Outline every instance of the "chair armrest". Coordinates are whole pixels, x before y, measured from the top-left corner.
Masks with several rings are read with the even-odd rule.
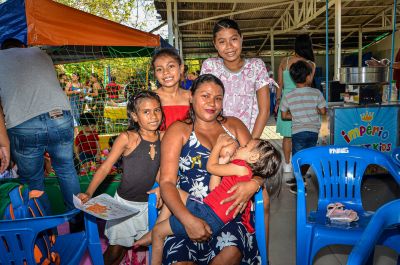
[[[382,235],[385,235],[385,229],[389,227],[399,225],[400,223],[400,215],[399,211],[400,205],[400,199],[398,199],[385,204],[380,207],[374,215],[355,246],[349,256],[347,265],[352,265],[365,264],[365,263],[373,252],[376,244],[385,245],[399,252],[400,248],[398,242],[399,235],[398,237],[399,230],[397,228],[396,232],[390,232],[382,237]]]
[[[148,216],[149,230],[151,230],[154,226],[158,216],[158,210],[156,207],[157,201],[156,196],[153,192],[152,194],[149,194],[148,201]],[[153,189],[159,187],[158,183],[155,183],[152,188]]]
[[[10,230],[17,230],[23,227],[29,228],[37,233],[49,229],[56,227],[59,225],[69,221],[73,217],[81,212],[79,209],[74,209],[70,211],[63,214],[51,216],[38,217],[32,218],[27,218],[12,220],[4,220],[0,221],[0,229],[6,227]]]

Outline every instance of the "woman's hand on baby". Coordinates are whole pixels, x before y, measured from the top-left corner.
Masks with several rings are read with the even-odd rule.
[[[202,219],[198,218],[194,216],[191,216],[191,218],[188,217],[185,222],[184,226],[188,236],[192,241],[201,242],[207,241],[210,237],[211,237],[212,233],[210,226]]]
[[[80,193],[76,196],[81,200],[82,204],[86,203],[87,201],[91,199],[91,196],[86,193]]]
[[[160,195],[160,191],[159,187],[156,188],[151,190],[146,193],[148,194],[152,194],[153,192],[156,196],[156,208],[158,208],[158,209],[162,207],[163,203],[163,201]]]
[[[253,181],[250,181],[246,182],[240,182],[233,186],[228,192],[229,193],[233,193],[233,195],[221,201],[221,204],[228,203],[226,202],[234,201],[233,203],[228,209],[226,213],[228,215],[231,211],[235,209],[234,215],[232,216],[236,217],[239,213],[242,213],[245,209],[247,205],[247,203],[257,191],[259,187],[256,185],[258,184]]]

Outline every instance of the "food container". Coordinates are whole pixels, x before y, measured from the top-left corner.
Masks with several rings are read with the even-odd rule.
[[[340,83],[345,84],[383,84],[388,82],[389,72],[388,67],[344,67],[340,69]]]

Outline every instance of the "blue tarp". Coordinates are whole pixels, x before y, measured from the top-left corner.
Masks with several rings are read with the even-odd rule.
[[[21,41],[27,45],[27,27],[25,11],[25,4],[24,0],[9,0],[4,3],[0,4],[0,43],[9,38],[15,38]]]

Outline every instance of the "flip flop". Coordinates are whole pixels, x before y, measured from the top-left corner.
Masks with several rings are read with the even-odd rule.
[[[344,205],[339,202],[335,202],[337,203],[332,203],[328,204],[327,208],[327,212],[326,216],[332,221],[346,222],[350,222],[357,221],[359,218],[357,213],[353,210],[344,209]]]

